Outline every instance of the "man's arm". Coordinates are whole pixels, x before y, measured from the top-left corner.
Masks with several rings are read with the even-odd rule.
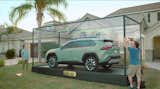
[[[124,38],[124,47],[128,48],[129,42],[130,40],[128,38]]]

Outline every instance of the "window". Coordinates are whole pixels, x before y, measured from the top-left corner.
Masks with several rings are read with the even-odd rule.
[[[79,46],[77,43],[78,42],[70,42],[63,47],[64,49],[67,48],[75,48]]]
[[[85,40],[87,41],[81,41],[77,42],[81,45],[79,46],[82,47],[95,46],[96,45],[94,41],[90,40]]]
[[[77,41],[71,42],[62,47],[63,49],[70,48],[75,48],[82,47],[95,46],[97,44],[93,41],[91,40],[88,40],[84,41]]]
[[[86,21],[90,20],[90,18],[88,17],[86,17],[85,20]]]
[[[87,36],[86,32],[81,32],[80,35],[81,38],[87,37]]]
[[[99,38],[100,38],[101,34],[99,31],[97,34],[96,32],[96,37]]]
[[[160,12],[158,12],[157,15],[157,20],[160,21]]]
[[[150,17],[150,13],[148,13],[148,22],[152,21],[151,20]]]

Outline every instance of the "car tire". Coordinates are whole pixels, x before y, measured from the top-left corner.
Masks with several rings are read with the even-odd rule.
[[[57,67],[57,58],[54,54],[54,56],[49,56],[48,58],[48,62],[49,68],[53,68]]]
[[[95,71],[97,69],[98,61],[97,57],[93,56],[89,56],[85,58],[85,63],[84,61],[85,68],[86,70],[91,71]]]

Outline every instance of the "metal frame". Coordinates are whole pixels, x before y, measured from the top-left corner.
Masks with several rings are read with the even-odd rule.
[[[34,30],[33,28],[32,37],[32,44],[34,44]],[[34,64],[34,57],[32,57],[32,67]],[[34,56],[34,51],[33,54]]]
[[[126,26],[126,18],[129,19],[139,25],[140,25],[140,22],[139,22],[132,18],[125,15],[120,15],[122,16],[117,16],[107,17],[101,18],[90,20],[83,21],[69,22],[57,24],[55,26],[65,25],[68,24],[77,23],[89,21],[94,21],[103,19],[112,18],[118,17],[122,17],[123,21],[123,32],[124,30],[123,36],[125,39],[126,35],[126,29],[127,31]],[[126,53],[126,49],[124,46],[124,66],[123,64],[124,72],[125,77],[127,74],[127,64]],[[33,36],[32,34],[33,38],[32,36],[32,41],[34,44],[34,35],[35,31],[34,30],[38,29],[36,28],[37,29],[33,29]],[[58,35],[59,41],[58,41],[60,45],[60,40],[61,32],[58,32]],[[140,52],[140,59],[142,62],[142,52]],[[34,64],[34,58],[32,58],[32,67]],[[43,26],[45,27],[40,27],[40,29],[42,28],[49,27],[53,27],[51,26]],[[141,28],[140,31],[140,43],[142,38],[141,37]],[[140,47],[140,51],[142,51],[141,48],[141,44]]]
[[[126,62],[127,62],[126,59],[126,47],[124,47],[124,73],[125,77],[127,74],[127,70],[126,65],[127,67]],[[123,33],[124,31],[123,35],[124,39],[126,36],[126,20],[124,15],[123,17]]]

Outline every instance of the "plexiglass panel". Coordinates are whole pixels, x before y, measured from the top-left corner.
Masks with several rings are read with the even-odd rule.
[[[48,54],[46,55],[47,51],[48,53],[50,49],[53,49],[58,50],[55,48],[59,48],[63,49],[63,46],[67,44],[72,41],[87,40],[99,40],[104,42],[104,45],[101,45],[101,43],[97,43],[95,44],[100,46],[92,47],[86,47],[85,51],[81,49],[85,49],[84,48],[80,48],[82,44],[84,43],[80,44],[77,43],[78,47],[77,50],[73,49],[74,48],[70,49],[73,53],[69,53],[69,50],[66,54],[60,55],[62,59],[57,59],[59,62],[64,61],[77,61],[83,64],[82,57],[80,56],[83,56],[81,52],[85,52],[93,50],[99,57],[99,63],[106,62],[108,62],[109,59],[106,58],[117,56],[120,56],[119,61],[120,59],[120,62],[114,66],[122,67],[123,68],[127,68],[128,62],[128,55],[124,55],[126,54],[124,53],[128,51],[124,49],[123,40],[124,42],[124,36],[132,38],[139,40],[140,36],[139,25],[133,20],[129,18],[124,16],[119,16],[121,17],[113,17],[107,18],[109,17],[92,20],[80,21],[71,22],[56,24],[52,26],[42,26],[44,27],[34,29],[33,41],[32,46],[33,44],[33,60],[34,62],[38,62],[40,61],[45,64]],[[104,47],[108,47],[111,46],[111,50]],[[105,42],[109,41],[112,43],[107,43]],[[61,54],[61,53],[58,49],[59,54]],[[78,52],[74,56],[74,51],[75,53]],[[107,45],[107,44],[111,44],[111,45]],[[105,52],[102,51],[106,50],[105,51]]]

